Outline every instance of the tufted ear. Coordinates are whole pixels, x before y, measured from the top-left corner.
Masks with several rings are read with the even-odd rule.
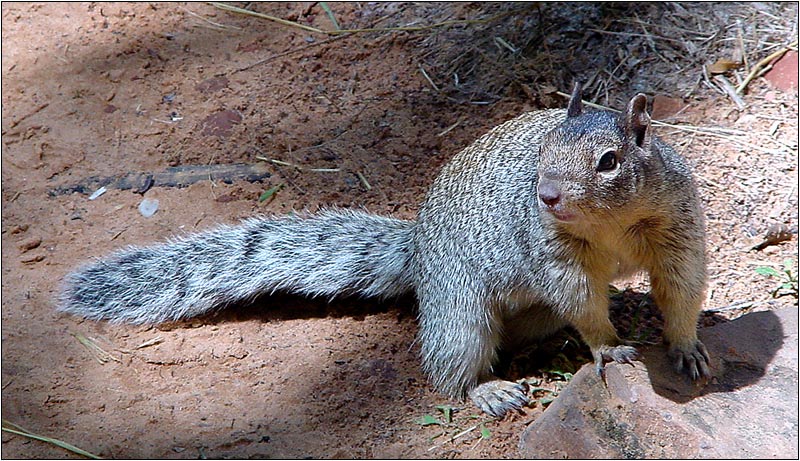
[[[574,84],[571,96],[568,104],[567,111],[567,117],[574,117],[578,116],[582,114],[582,88],[581,83],[576,80]]]
[[[627,106],[625,113],[623,115],[623,126],[626,136],[639,147],[646,147],[650,141],[650,117],[646,110],[647,98],[643,93],[639,93],[631,99]]]

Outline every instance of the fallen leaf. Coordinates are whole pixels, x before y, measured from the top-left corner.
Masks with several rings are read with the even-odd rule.
[[[730,70],[738,68],[741,66],[741,62],[733,61],[725,58],[721,58],[711,65],[707,67],[709,73],[714,74],[722,74]]]

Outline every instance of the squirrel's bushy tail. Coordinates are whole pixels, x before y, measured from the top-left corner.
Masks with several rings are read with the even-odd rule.
[[[66,277],[60,300],[60,310],[95,320],[104,319],[117,322],[154,323],[190,318],[232,303],[253,298],[259,294],[281,291],[311,296],[335,296],[341,294],[355,294],[365,296],[392,296],[413,290],[410,268],[413,222],[378,216],[356,211],[329,210],[310,217],[251,218],[236,226],[225,226],[150,247],[132,247],[78,269]]]

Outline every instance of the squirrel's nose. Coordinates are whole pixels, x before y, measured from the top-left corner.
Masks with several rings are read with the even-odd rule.
[[[556,205],[560,201],[561,195],[561,190],[552,180],[541,179],[538,185],[538,194],[543,203],[551,207]]]

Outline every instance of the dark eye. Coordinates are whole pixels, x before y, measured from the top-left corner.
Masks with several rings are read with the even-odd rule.
[[[605,172],[614,170],[617,166],[617,160],[616,151],[610,150],[603,154],[598,162],[596,169],[599,172]]]

